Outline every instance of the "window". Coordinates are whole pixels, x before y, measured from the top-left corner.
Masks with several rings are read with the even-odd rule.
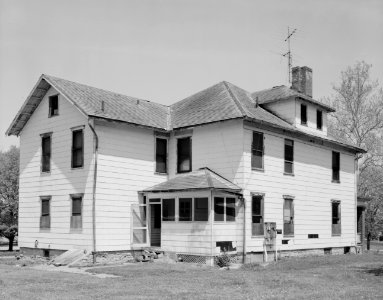
[[[49,229],[50,227],[50,204],[51,196],[42,196],[44,197],[40,197],[41,201],[41,208],[40,227],[42,229]]]
[[[263,195],[253,195],[252,198],[252,235],[255,236],[263,236],[264,234],[264,221],[263,217],[264,211],[264,199]]]
[[[287,174],[293,174],[294,170],[293,166],[294,162],[294,142],[293,140],[285,139],[285,153],[284,172]]]
[[[293,235],[294,235],[294,212],[293,199],[289,198],[285,198],[284,200],[283,211],[284,230],[283,232],[284,236]]]
[[[191,159],[191,139],[192,138],[189,137],[185,138],[181,138],[177,140],[177,172],[179,173],[190,172],[192,164]]]
[[[307,125],[307,106],[303,104],[301,104],[301,124],[303,125]]]
[[[192,198],[179,198],[179,221],[192,221]]]
[[[82,194],[80,195],[71,195],[72,203],[72,211],[70,224],[70,228],[73,229],[81,229],[82,227]]]
[[[332,181],[335,182],[339,182],[340,180],[340,153],[338,152],[333,151],[332,154]]]
[[[155,171],[159,173],[167,173],[167,140],[162,138],[156,138],[156,169]]]
[[[56,116],[58,115],[58,95],[54,95],[49,97],[49,117]]]
[[[162,202],[162,221],[175,221],[175,199],[163,199]]]
[[[74,130],[72,133],[72,168],[76,168],[83,167],[83,130],[81,129],[79,130]]]
[[[236,210],[235,209],[235,198],[226,198],[226,221],[235,221]]]
[[[317,110],[317,128],[318,130],[322,130],[323,123],[323,119],[322,112],[321,110]]]
[[[41,167],[41,171],[44,172],[50,172],[50,168],[51,150],[51,134],[46,134],[42,135],[42,148]]]
[[[253,132],[252,148],[252,152],[251,163],[253,169],[263,169],[263,160],[264,150],[263,133],[255,132]]]
[[[209,213],[208,206],[208,198],[194,198],[194,221],[208,221],[208,211]]]
[[[331,206],[332,204],[332,235],[341,235],[341,210],[340,201],[332,201]]]

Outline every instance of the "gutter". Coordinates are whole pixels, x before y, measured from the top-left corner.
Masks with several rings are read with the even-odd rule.
[[[93,133],[94,137],[94,146],[93,150],[94,162],[93,186],[92,195],[92,235],[93,249],[92,253],[93,257],[93,263],[96,263],[96,214],[95,216],[96,210],[96,194],[97,172],[97,167],[98,149],[99,139],[94,127],[93,127],[92,123],[93,119],[88,119],[88,124]]]

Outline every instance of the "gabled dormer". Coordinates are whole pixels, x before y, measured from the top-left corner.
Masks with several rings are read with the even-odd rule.
[[[292,125],[304,131],[320,135],[327,135],[327,114],[330,112],[334,112],[334,109],[312,98],[312,69],[305,66],[303,67],[294,67],[292,70],[292,85],[290,88],[285,86],[279,86],[253,93],[252,96],[257,100],[260,105],[286,121]]]

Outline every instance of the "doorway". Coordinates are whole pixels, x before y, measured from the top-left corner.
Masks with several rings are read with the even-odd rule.
[[[161,203],[151,203],[150,206],[150,244],[151,246],[160,247],[161,245]]]

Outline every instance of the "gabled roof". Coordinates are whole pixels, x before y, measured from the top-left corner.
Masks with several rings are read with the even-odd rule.
[[[168,129],[168,107],[160,104],[103,90],[74,82],[43,74],[14,119],[6,134],[11,135],[18,135],[42,100],[48,90],[52,86],[63,95],[82,112],[86,116],[96,117],[115,120],[164,130]],[[102,101],[104,101],[104,111],[101,110],[102,106]]]
[[[196,190],[211,189],[227,191],[235,193],[240,193],[242,189],[235,184],[209,169],[210,168],[205,167],[189,173],[184,174],[180,174],[173,178],[167,181],[141,191],[145,193],[150,192],[171,192],[191,190]]]
[[[258,98],[259,104],[265,104],[273,102],[286,100],[293,97],[297,97],[319,106],[329,112],[335,112],[335,110],[331,107],[304,94],[297,91],[292,88],[289,88],[283,85],[277,86],[272,88],[259,91],[252,93],[254,99]]]
[[[223,81],[174,104],[170,106],[171,112],[171,124],[173,129],[186,127],[226,120],[240,118],[250,118],[255,119],[261,122],[265,122],[273,125],[282,126],[289,128],[293,128],[291,125],[256,104],[250,93],[228,82]]]

